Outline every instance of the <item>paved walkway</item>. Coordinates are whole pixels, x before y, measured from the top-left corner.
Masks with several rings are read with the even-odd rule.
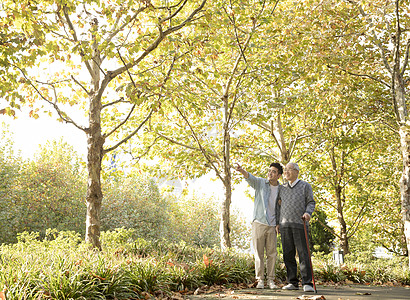
[[[393,287],[377,286],[355,285],[333,286],[325,286],[317,285],[317,294],[313,293],[306,293],[301,290],[294,291],[278,290],[272,290],[266,289],[260,290],[254,289],[233,290],[209,294],[191,295],[187,296],[188,299],[195,300],[199,300],[203,299],[208,300],[222,299],[226,300],[230,299],[245,300],[252,300],[256,299],[261,300],[292,300],[301,299],[334,300],[373,300],[377,299],[384,300],[410,300],[410,287]]]

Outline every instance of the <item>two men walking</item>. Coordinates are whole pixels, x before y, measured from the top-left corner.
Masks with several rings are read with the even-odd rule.
[[[282,288],[286,290],[299,290],[299,280],[297,276],[296,249],[298,254],[304,292],[313,292],[312,277],[308,248],[304,234],[304,221],[309,222],[315,207],[315,203],[311,186],[308,182],[299,179],[299,166],[295,163],[288,163],[284,170],[279,163],[272,163],[268,168],[267,178],[256,177],[246,171],[237,163],[236,170],[240,172],[255,191],[255,197],[252,228],[252,243],[255,253],[255,275],[258,282],[257,288],[264,288],[264,253],[266,249],[266,271],[269,288],[273,289],[278,288],[274,282],[277,251],[277,234],[281,234],[283,253],[283,257],[287,272],[287,285]],[[287,182],[281,186],[278,181],[283,173]]]

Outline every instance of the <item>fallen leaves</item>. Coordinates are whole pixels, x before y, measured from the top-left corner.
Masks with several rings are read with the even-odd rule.
[[[356,295],[371,295],[371,293],[365,292],[356,292]]]
[[[315,295],[313,296],[303,295],[298,297],[295,299],[302,300],[325,300],[326,298],[322,295]]]
[[[5,294],[7,290],[7,287],[4,287],[2,291],[0,291],[0,300],[6,300],[6,295]]]

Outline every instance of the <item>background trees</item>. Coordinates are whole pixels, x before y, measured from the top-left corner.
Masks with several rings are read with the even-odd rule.
[[[264,87],[258,86],[259,62],[259,48],[266,49],[265,33],[270,31],[270,23],[276,15],[277,1],[248,2],[244,1],[212,1],[207,6],[202,19],[196,29],[192,46],[180,47],[179,52],[187,51],[175,62],[174,75],[166,85],[172,92],[169,96],[163,114],[157,116],[151,128],[158,141],[152,154],[171,164],[174,176],[191,177],[211,172],[223,183],[225,196],[221,204],[221,244],[222,248],[231,247],[230,234],[232,228],[230,224],[230,209],[232,193],[232,175],[231,169],[233,148],[247,114],[256,107]]]
[[[42,146],[31,160],[23,160],[16,152],[12,141],[12,137],[6,128],[1,132],[0,151],[0,178],[2,179],[0,189],[0,215],[3,220],[0,224],[0,244],[16,242],[19,234],[25,231],[38,233],[42,239],[50,229],[61,231],[73,231],[85,237],[84,221],[86,212],[84,200],[86,192],[86,174],[84,165],[74,150],[63,141],[53,141]],[[108,172],[103,172],[104,204],[101,214],[102,231],[113,231],[119,228],[133,229],[134,237],[157,241],[164,240],[177,243],[183,241],[190,245],[213,248],[220,243],[218,227],[220,219],[217,199],[202,195],[178,194],[160,190],[155,180],[137,172],[133,172],[129,175],[108,170]],[[232,211],[231,221],[233,225],[232,236],[232,246],[248,252],[250,234],[241,212]]]
[[[193,20],[203,7],[206,1],[196,3],[180,2],[175,4],[149,1],[118,1],[114,3],[89,1],[84,3],[76,1],[40,1],[34,4],[19,5],[7,2],[3,4],[6,17],[18,19],[14,28],[16,35],[39,37],[39,42],[30,44],[30,49],[36,54],[29,60],[20,60],[16,57],[7,63],[7,68],[21,73],[19,89],[35,108],[30,112],[34,117],[42,106],[47,111],[53,110],[62,121],[72,124],[87,135],[88,147],[88,185],[86,198],[87,208],[86,238],[94,247],[99,248],[100,214],[102,197],[101,184],[101,168],[104,155],[127,141],[138,132],[160,103],[158,90],[167,78],[157,79],[156,84],[145,84],[148,78],[136,76],[139,80],[135,82],[133,72],[143,74],[145,67],[140,64],[149,58],[155,57],[155,51],[166,37],[178,31]],[[163,48],[163,55],[147,63],[147,69],[165,63],[167,51]],[[131,119],[138,124],[129,131],[119,133],[122,126]],[[76,106],[81,112],[80,116],[74,116],[68,106]],[[110,139],[110,146],[103,146]]]
[[[407,103],[409,43],[408,34],[409,20],[407,14],[408,1],[356,1],[351,0],[343,2],[325,1],[322,6],[322,11],[327,17],[328,22],[323,22],[319,24],[322,28],[322,37],[318,39],[326,50],[322,52],[324,60],[336,78],[349,74],[365,80],[366,86],[360,91],[368,96],[367,101],[369,107],[377,107],[379,121],[395,132],[400,141],[402,157],[403,169],[400,181],[403,222],[408,251],[410,247],[410,234],[408,229],[410,216],[408,187],[409,183],[408,138],[408,112]]]
[[[88,136],[89,151],[88,162],[88,238],[98,248],[99,214],[102,195],[100,175],[104,156],[122,148],[140,170],[149,170],[144,165],[144,155],[150,153],[156,176],[169,175],[182,178],[190,178],[212,172],[224,185],[225,194],[221,212],[221,245],[228,248],[231,244],[229,233],[232,229],[230,211],[231,191],[235,177],[229,166],[236,160],[257,175],[270,160],[297,161],[302,167],[301,177],[312,182],[320,210],[327,214],[330,224],[338,227],[334,232],[345,251],[349,251],[348,245],[372,231],[379,243],[398,253],[404,253],[402,229],[408,224],[407,177],[407,110],[406,105],[408,44],[407,35],[406,1],[362,1],[360,5],[353,1],[244,1],[211,2],[189,1],[175,2],[148,1],[101,3],[99,9],[92,0],[83,6],[73,0],[58,4],[51,1],[31,2],[21,6],[5,1],[1,4],[5,12],[2,16],[0,77],[11,82],[9,86],[2,85],[2,95],[7,102],[2,112],[10,112],[27,100],[32,107],[31,116],[37,117],[53,108],[60,119],[75,126]],[[401,136],[404,170],[402,177],[402,213],[405,226],[397,226],[398,214],[398,174],[399,140]],[[52,163],[31,169],[39,174],[31,180],[51,186],[60,180],[53,181]],[[107,181],[107,194],[128,182],[118,175],[119,182]],[[17,174],[20,167],[10,162],[1,174]],[[130,198],[137,207],[140,201],[131,187],[122,202]],[[112,192],[110,207],[120,207],[118,193]],[[120,224],[122,220],[112,213],[104,222]],[[16,182],[3,177],[9,187]],[[71,110],[70,105],[78,107],[80,112]],[[205,214],[213,212],[197,207]],[[41,108],[43,102],[50,106]],[[47,196],[46,188],[41,195]]]

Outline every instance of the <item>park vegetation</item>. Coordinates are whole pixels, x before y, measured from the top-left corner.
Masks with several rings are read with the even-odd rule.
[[[88,246],[80,235],[74,232],[48,230],[41,239],[38,233],[25,233],[19,234],[17,243],[0,246],[0,282],[4,288],[2,292],[3,299],[148,299],[152,297],[171,299],[183,299],[187,295],[252,287],[254,283],[254,269],[252,256],[232,249],[228,251],[191,245],[182,241],[178,243],[161,240],[147,240],[139,237],[135,230],[122,228],[112,231],[102,232],[103,251],[88,251]],[[336,284],[371,284],[410,285],[410,273],[406,268],[405,258],[399,257],[392,259],[377,259],[362,253],[358,256],[346,256],[345,264],[341,266],[334,265],[323,253],[313,257],[314,270],[317,283]],[[279,256],[276,271],[278,283],[286,283],[286,274],[281,255]]]
[[[360,262],[357,253],[366,253],[365,266],[373,266],[372,253],[377,246],[393,253],[397,269],[410,264],[410,124],[408,102],[410,43],[409,1],[389,0],[340,1],[240,0],[125,1],[109,0],[39,0],[21,1],[5,0],[0,3],[0,115],[15,117],[24,106],[34,119],[48,113],[87,136],[87,161],[82,161],[65,142],[52,142],[43,146],[32,160],[24,160],[14,151],[11,136],[2,131],[0,163],[0,235],[2,268],[15,259],[10,254],[26,247],[63,243],[85,247],[79,237],[98,252],[89,255],[86,273],[109,256],[103,238],[120,231],[131,236],[126,242],[117,240],[115,247],[127,249],[138,242],[180,245],[181,241],[202,255],[202,264],[212,248],[219,255],[247,251],[249,230],[240,215],[231,209],[232,191],[241,178],[232,168],[235,161],[257,176],[265,177],[267,161],[299,162],[302,178],[312,183],[318,210],[312,224],[312,249],[324,259],[335,247]],[[200,195],[175,194],[158,188],[158,180],[196,178],[209,173],[223,184],[223,199],[205,199]],[[354,266],[335,270],[331,264],[323,263],[320,271],[337,274],[340,280],[350,280],[349,270],[363,270],[363,282],[386,282],[368,275],[377,273]],[[18,276],[6,278],[2,271],[0,279],[11,289],[12,282],[23,280],[18,286],[31,288],[36,293],[52,294],[51,289],[33,287],[37,284]],[[394,271],[391,281],[407,283],[408,273]],[[43,263],[56,262],[53,254]]]
[[[102,212],[102,251],[92,251],[84,239],[85,232],[84,219],[87,210],[83,199],[86,188],[86,176],[83,164],[72,147],[62,141],[53,141],[41,147],[32,160],[24,160],[14,151],[10,133],[3,132],[0,152],[2,161],[0,199],[1,214],[0,279],[5,299],[135,299],[155,296],[159,298],[181,298],[185,295],[237,288],[248,288],[254,285],[254,261],[250,250],[250,229],[239,212],[232,214],[232,249],[222,251],[219,245],[219,214],[217,201],[197,195],[173,193],[168,188],[161,190],[156,180],[135,172],[126,177],[111,171],[104,175],[104,208]],[[348,283],[406,285],[410,284],[410,273],[407,268],[407,257],[396,255],[392,258],[376,258],[373,252],[375,247],[382,245],[375,237],[381,235],[364,227],[360,236],[351,241],[352,252],[345,256],[345,263],[338,266],[331,256],[335,239],[332,228],[328,223],[327,215],[319,207],[312,220],[311,236],[315,277],[318,283]],[[276,269],[278,283],[285,283],[286,275],[279,245],[279,254]]]
[[[8,0],[1,2],[0,84],[1,113],[14,116],[24,105],[33,119],[48,113],[87,136],[86,240],[96,248],[101,248],[99,240],[104,182],[101,171],[117,155],[157,177],[192,178],[211,173],[224,185],[224,199],[220,201],[220,247],[232,247],[231,201],[232,189],[239,178],[230,167],[237,161],[254,174],[263,170],[267,161],[299,162],[308,179],[317,185],[317,198],[328,216],[339,224],[334,232],[344,253],[350,252],[349,242],[366,226],[379,226],[383,246],[396,253],[408,254],[410,245],[410,197],[407,193],[409,172],[407,104],[406,100],[409,52],[407,1],[314,1],[263,0],[249,1],[161,1],[59,1],[49,0],[27,1],[22,4]],[[145,170],[146,160],[156,161],[160,167]],[[394,227],[384,226],[383,220],[392,220]]]

